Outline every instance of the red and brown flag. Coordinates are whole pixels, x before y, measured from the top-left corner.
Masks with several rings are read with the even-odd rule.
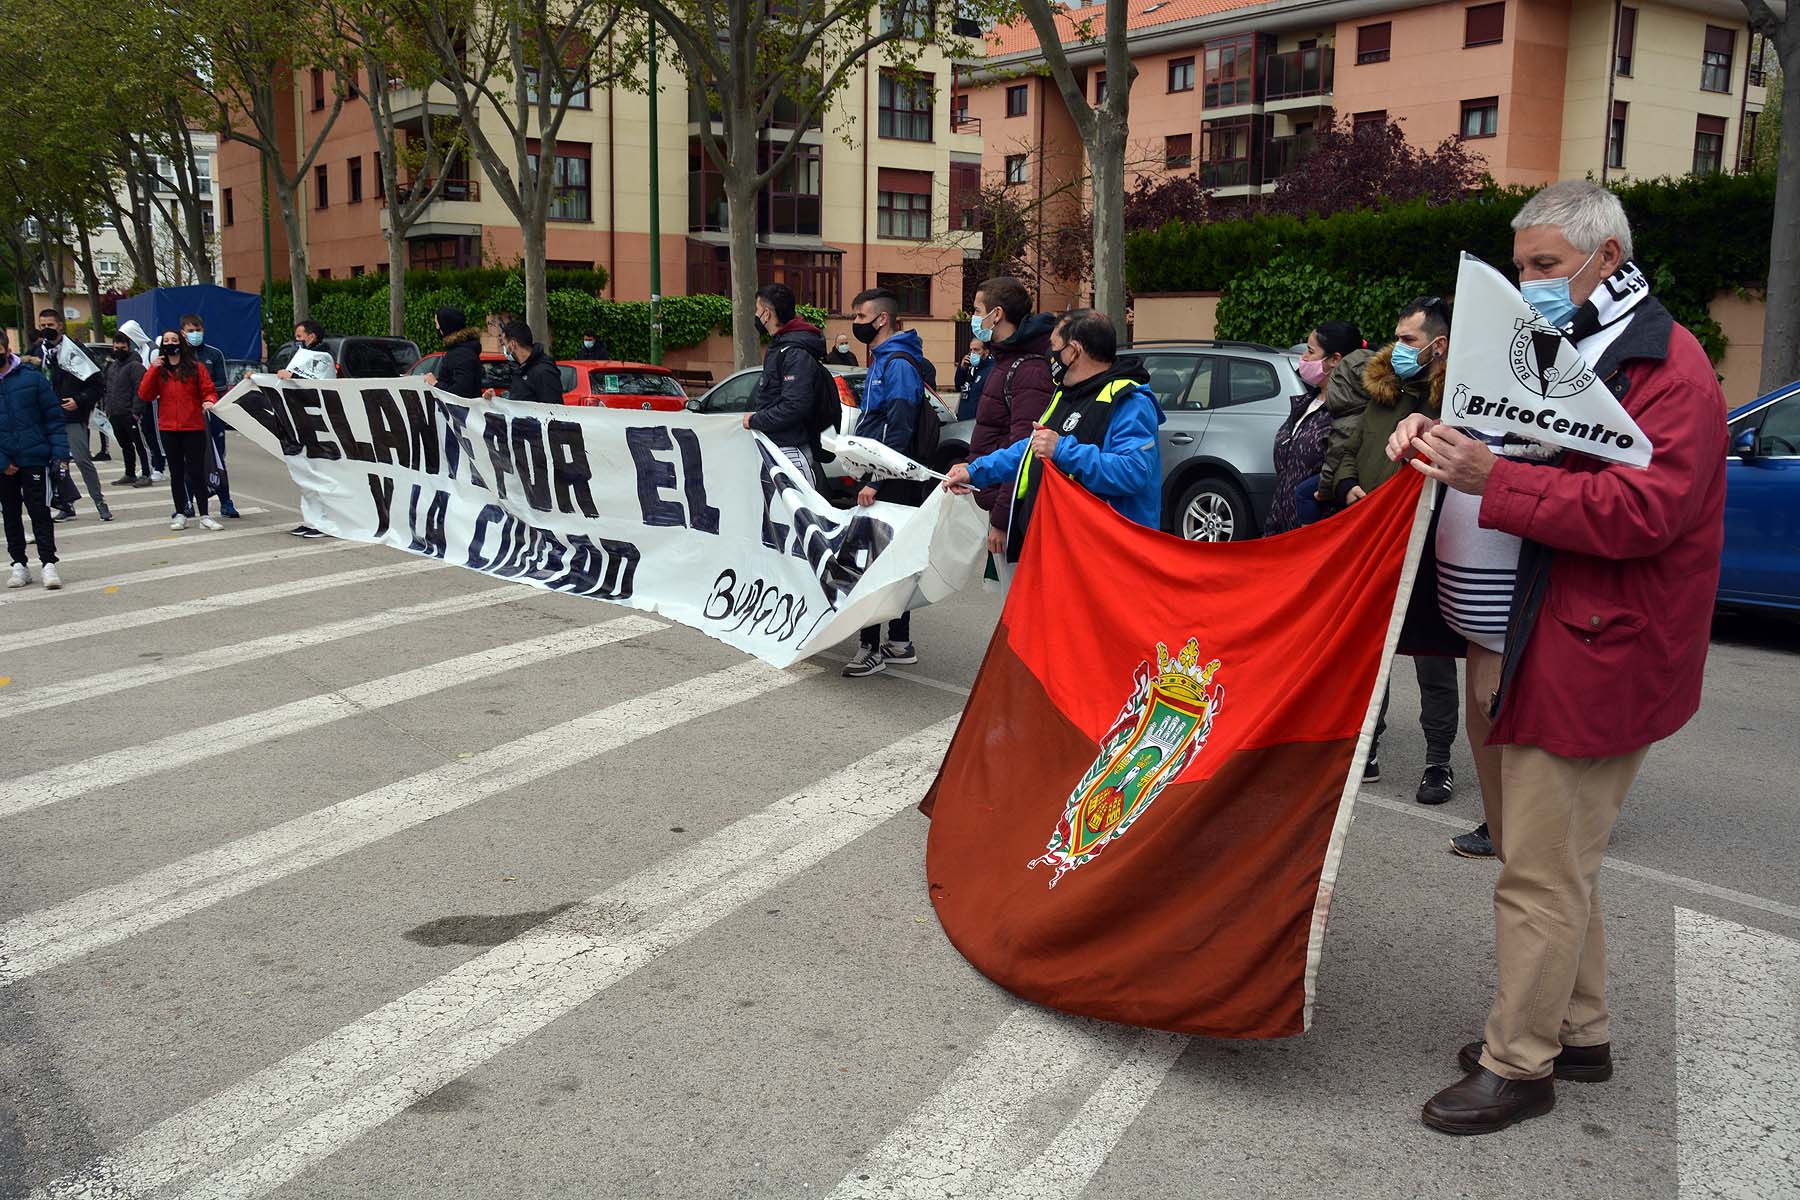
[[[1339,517],[1278,537],[1222,545],[1191,543],[1123,521],[1090,494],[1052,472],[1045,482],[1022,562],[960,725],[924,807],[933,817],[926,858],[930,892],[945,932],[973,966],[1020,997],[1072,1013],[1198,1035],[1260,1038],[1296,1034],[1309,1027],[1325,920],[1354,797],[1428,518],[1419,474],[1406,470]]]

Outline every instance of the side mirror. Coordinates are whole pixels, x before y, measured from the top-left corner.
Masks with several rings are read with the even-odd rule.
[[[1758,456],[1758,429],[1754,426],[1738,431],[1731,442],[1731,454],[1747,463],[1755,460]]]
[[[688,399],[685,403],[687,411],[695,413],[700,413],[704,411],[702,399],[697,397]]]

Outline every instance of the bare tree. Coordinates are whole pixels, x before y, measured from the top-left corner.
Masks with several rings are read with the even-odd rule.
[[[1765,0],[1744,0],[1752,24],[1775,48],[1785,85],[1781,90],[1781,128],[1786,134],[1780,142],[1765,312],[1765,341],[1759,390],[1768,391],[1800,376],[1800,135],[1800,89],[1790,85],[1800,74],[1800,18],[1794,0],[1788,0],[1780,17]]]
[[[478,7],[435,0],[398,0],[412,27],[420,30],[440,61],[441,81],[454,102],[460,127],[495,192],[520,226],[524,247],[526,318],[538,338],[549,344],[547,308],[547,225],[559,193],[557,139],[567,113],[596,86],[630,82],[636,70],[641,33],[633,20],[636,9],[614,0],[498,0]],[[605,71],[596,75],[597,49],[610,42],[614,52]],[[483,119],[490,116],[500,124],[504,138],[491,135]]]
[[[1096,34],[1091,21],[1072,19],[1063,5],[1052,0],[1020,0],[1019,7],[1035,31],[1050,71],[1086,149],[1092,175],[1093,259],[1095,305],[1123,331],[1126,306],[1124,271],[1124,207],[1130,90],[1137,73],[1127,41],[1127,4],[1113,3],[1106,5],[1104,35]],[[1063,40],[1068,34],[1084,44],[1103,39],[1107,95],[1097,106],[1087,101],[1086,75],[1078,76],[1064,49]]]

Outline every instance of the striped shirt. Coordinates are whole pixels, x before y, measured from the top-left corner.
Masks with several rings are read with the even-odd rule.
[[[1521,544],[1519,537],[1497,530],[1481,528],[1479,521],[1481,497],[1448,490],[1441,509],[1435,544],[1438,569],[1438,596],[1441,614],[1451,629],[1473,643],[1502,654],[1514,591]],[[1464,428],[1462,432],[1483,439],[1494,452],[1501,452],[1502,435]]]

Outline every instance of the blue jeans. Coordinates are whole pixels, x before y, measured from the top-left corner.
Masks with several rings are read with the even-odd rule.
[[[1295,488],[1296,521],[1297,526],[1304,526],[1319,521],[1324,515],[1322,507],[1315,497],[1321,478],[1316,474],[1309,477]]]

